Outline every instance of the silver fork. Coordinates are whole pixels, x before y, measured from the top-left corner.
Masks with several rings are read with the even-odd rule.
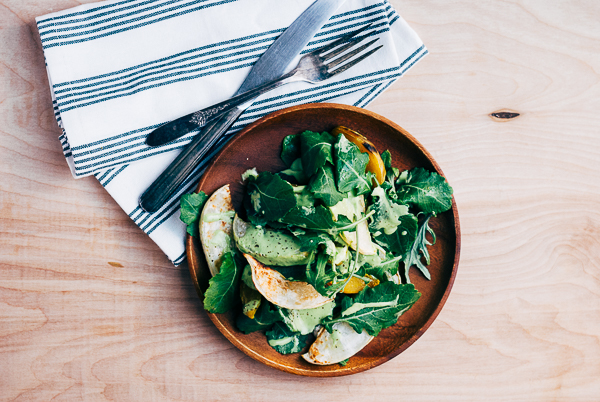
[[[341,54],[364,40],[367,36],[356,37],[359,33],[368,29],[372,24],[352,32],[331,43],[304,55],[299,61],[296,67],[288,73],[272,81],[266,83],[256,88],[209,107],[187,115],[158,128],[149,134],[145,143],[150,146],[159,146],[174,140],[196,128],[202,127],[213,118],[248,102],[267,92],[289,83],[301,81],[309,82],[314,84],[323,81],[341,73],[354,66],[381,48],[382,45],[360,54],[379,39],[376,38],[363,45],[344,54]],[[360,55],[351,60],[356,55]],[[347,61],[348,63],[340,65]]]

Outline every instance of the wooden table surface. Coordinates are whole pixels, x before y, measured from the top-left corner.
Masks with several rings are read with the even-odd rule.
[[[234,348],[212,325],[195,293],[186,264],[175,268],[145,234],[129,219],[93,177],[74,181],[63,158],[34,17],[80,4],[74,0],[0,0],[0,401],[119,401],[290,400],[523,401],[600,401],[600,3],[596,0],[390,1],[427,44],[431,54],[367,108],[400,124],[419,139],[436,158],[454,189],[462,226],[462,254],[455,286],[441,314],[422,338],[395,359],[373,370],[348,377],[314,380],[280,372],[257,363]],[[518,118],[500,122],[488,116],[505,108],[521,113]]]

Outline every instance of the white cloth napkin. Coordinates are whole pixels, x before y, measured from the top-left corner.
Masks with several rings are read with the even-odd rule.
[[[136,224],[150,236],[176,265],[185,259],[185,225],[178,220],[179,199],[182,194],[193,191],[206,165],[201,164],[162,209],[149,215],[138,207],[138,198],[197,132],[193,132],[165,146],[152,148],[145,145],[145,138],[153,129],[169,121],[231,97],[243,82],[252,65],[269,46],[314,0],[150,0],[112,0],[82,6],[36,18],[44,51],[57,122],[64,132],[60,138],[69,167],[76,178],[93,174]],[[319,84],[293,83],[261,96],[243,113],[227,134],[229,138],[246,125],[271,112],[298,104],[327,101],[365,107],[426,54],[427,50],[417,35],[385,0],[346,0],[307,46],[304,52],[320,47],[342,35],[372,23],[368,32],[379,36],[383,48],[369,58],[336,77]]]

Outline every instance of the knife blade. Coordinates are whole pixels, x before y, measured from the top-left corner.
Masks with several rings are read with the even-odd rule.
[[[244,108],[240,106],[228,112],[208,125],[203,131],[192,140],[167,168],[150,186],[140,197],[139,204],[142,209],[148,212],[157,212],[175,192],[184,181],[201,163],[208,164],[210,158],[215,155],[231,137],[220,137],[243,112]],[[345,0],[316,0],[282,33],[253,66],[250,72],[236,93],[236,95],[252,89],[283,74],[290,64],[333,13]],[[203,158],[208,154],[209,158]]]
[[[345,0],[317,0],[287,28],[258,60],[253,66],[250,72],[234,96],[241,94],[257,87],[264,83],[277,78],[284,73],[294,59],[320,28],[326,20],[323,16],[329,17]],[[203,127],[209,121],[221,115],[223,113],[216,113],[207,118],[197,112],[193,112],[163,125],[151,132],[146,139],[146,144],[153,147],[162,145],[174,140],[196,129]]]

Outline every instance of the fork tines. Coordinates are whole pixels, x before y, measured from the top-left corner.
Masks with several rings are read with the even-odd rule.
[[[357,55],[376,42],[380,38],[376,38],[361,46],[339,57],[335,58],[337,56],[368,38],[371,35],[355,36],[373,26],[369,24],[357,30],[349,33],[337,40],[312,52],[321,58],[323,62],[333,60],[326,64],[330,76],[338,74],[346,70],[355,65],[380,49],[384,45],[381,45],[365,53],[336,69],[335,67]]]

